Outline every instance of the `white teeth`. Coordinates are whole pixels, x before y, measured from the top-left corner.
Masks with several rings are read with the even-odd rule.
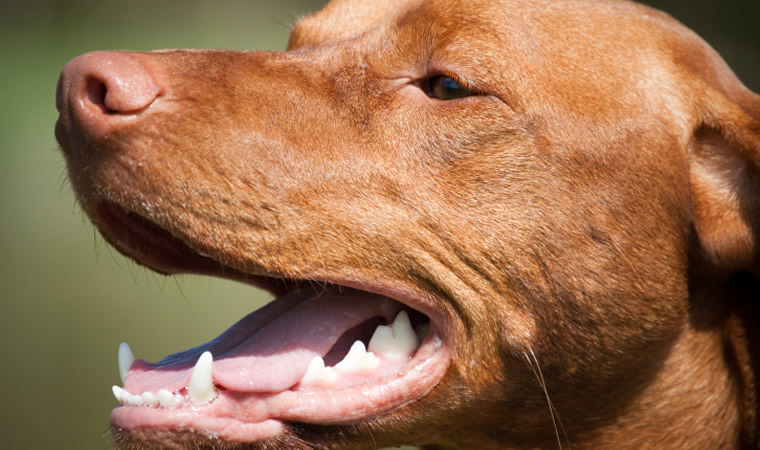
[[[324,361],[321,356],[315,356],[309,364],[305,373],[300,382],[303,385],[315,385],[313,384],[323,385],[331,383],[337,379],[337,374],[332,367],[325,367]]]
[[[210,352],[204,352],[200,357],[191,375],[187,389],[188,395],[193,404],[200,405],[210,402],[216,395],[212,379],[212,372],[213,358]],[[165,389],[161,389],[157,393],[147,392],[140,394],[133,394],[118,386],[113,386],[112,390],[114,395],[119,402],[130,406],[144,406],[155,407],[159,406],[170,409],[177,408],[185,402],[185,397],[179,393],[173,393]],[[131,352],[126,344],[121,344],[119,351],[119,359],[120,371],[124,374],[134,359]]]
[[[115,385],[112,387],[112,391],[117,400],[121,403],[124,401],[124,394],[126,391],[122,388],[118,386]]]
[[[400,311],[390,326],[378,326],[369,343],[368,350],[376,355],[394,359],[404,358],[410,356],[417,348],[419,344],[419,338],[411,326],[408,315],[405,311]]]
[[[199,358],[193,370],[188,387],[188,393],[190,398],[193,403],[198,405],[207,403],[213,399],[216,394],[212,379],[212,372],[213,358],[211,353],[206,350]]]
[[[171,409],[175,408],[181,404],[183,400],[181,394],[173,394],[165,389],[160,389],[156,395],[158,399],[161,406]]]
[[[308,365],[307,369],[300,382],[302,386],[328,386],[335,382],[340,374],[352,374],[363,371],[373,370],[380,366],[381,361],[372,353],[367,352],[363,343],[356,340],[343,360],[338,363],[333,367],[326,367],[323,358],[319,356],[315,356]]]
[[[150,392],[146,392],[142,394],[142,397],[145,405],[153,407],[157,406],[159,404],[159,400],[156,394],[154,394]]]
[[[161,405],[166,406],[171,402],[173,398],[173,394],[166,389],[162,389],[158,391],[157,396]]]
[[[350,373],[368,370],[373,370],[380,366],[381,361],[374,353],[366,351],[365,345],[361,341],[357,340],[353,344],[344,359],[334,366],[336,370],[342,373]]]
[[[122,383],[122,385],[125,381],[126,377],[128,371],[135,359],[132,352],[130,348],[126,342],[120,344],[118,351],[118,362],[120,375]]]
[[[126,397],[126,403],[130,405],[137,406],[141,406],[144,404],[144,400],[142,395],[132,394],[128,394],[127,392]]]
[[[119,402],[131,406],[148,406],[155,407],[160,406],[172,409],[180,405],[184,398],[179,394],[173,394],[167,390],[161,390],[156,394],[150,392],[146,392],[141,394],[132,394],[117,385],[112,387],[114,395]]]
[[[300,382],[303,387],[316,385],[321,386],[328,386],[334,383],[340,375],[355,375],[361,372],[370,372],[379,368],[382,362],[382,358],[399,360],[411,357],[428,331],[427,324],[419,326],[416,332],[412,327],[407,312],[401,311],[389,326],[382,325],[377,327],[366,349],[362,341],[355,341],[344,358],[333,367],[325,367],[323,358],[319,356],[314,357],[309,364]]]

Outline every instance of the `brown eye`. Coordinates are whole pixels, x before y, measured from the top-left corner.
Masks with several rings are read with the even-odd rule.
[[[442,75],[438,75],[427,80],[426,87],[426,92],[429,97],[441,100],[451,100],[473,95],[476,93],[464,86],[452,77]]]

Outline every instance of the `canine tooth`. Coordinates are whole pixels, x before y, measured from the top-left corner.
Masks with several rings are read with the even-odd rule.
[[[346,356],[338,363],[333,367],[337,370],[344,372],[354,372],[362,370],[372,370],[377,368],[381,363],[374,353],[366,351],[365,345],[361,341],[357,340],[352,345]]]
[[[118,362],[120,375],[122,383],[124,383],[128,371],[135,359],[131,350],[129,346],[125,341],[119,345],[118,354]]]
[[[301,384],[327,384],[337,380],[337,374],[332,367],[325,367],[324,361],[321,356],[315,356],[310,362],[304,375],[301,380]]]
[[[198,405],[207,403],[213,399],[215,395],[215,391],[212,379],[212,373],[213,357],[211,353],[206,350],[199,358],[193,370],[188,387],[188,393],[190,398],[193,403]]]
[[[398,359],[409,356],[419,345],[419,340],[415,332],[412,328],[408,315],[405,311],[400,311],[390,326],[378,326],[369,343],[368,349],[377,355],[382,355],[386,357]]]
[[[112,391],[115,397],[119,403],[124,403],[124,395],[126,392],[124,389],[119,386],[114,385],[113,387],[112,385]]]

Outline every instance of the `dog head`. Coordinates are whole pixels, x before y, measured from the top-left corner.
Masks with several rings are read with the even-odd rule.
[[[694,34],[661,13],[627,2],[335,1],[295,25],[287,52],[172,51],[86,54],[68,64],[59,83],[57,133],[80,204],[110,243],[142,264],[163,273],[188,272],[230,277],[268,288],[281,298],[261,313],[248,316],[215,341],[151,364],[138,360],[130,366],[111,422],[122,445],[217,446],[367,447],[404,444],[484,448],[612,445],[622,440],[638,447],[667,438],[689,447],[755,443],[754,339],[747,324],[756,318],[750,298],[757,289],[760,221],[760,99],[742,86],[718,55]],[[385,373],[322,375],[307,383],[302,378],[313,355],[339,361],[353,338],[368,344],[374,327],[391,321],[404,309],[419,337],[411,351]],[[189,388],[193,365],[206,350],[213,354],[212,396],[194,401]],[[172,400],[147,398],[163,389]]]

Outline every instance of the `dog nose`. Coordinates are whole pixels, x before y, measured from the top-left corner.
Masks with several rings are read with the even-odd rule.
[[[96,136],[106,135],[121,123],[126,117],[139,114],[151,106],[161,93],[161,89],[146,66],[136,57],[127,53],[107,52],[90,52],[72,59],[64,68],[58,82],[56,97],[56,106],[63,121],[76,121],[85,133]]]

